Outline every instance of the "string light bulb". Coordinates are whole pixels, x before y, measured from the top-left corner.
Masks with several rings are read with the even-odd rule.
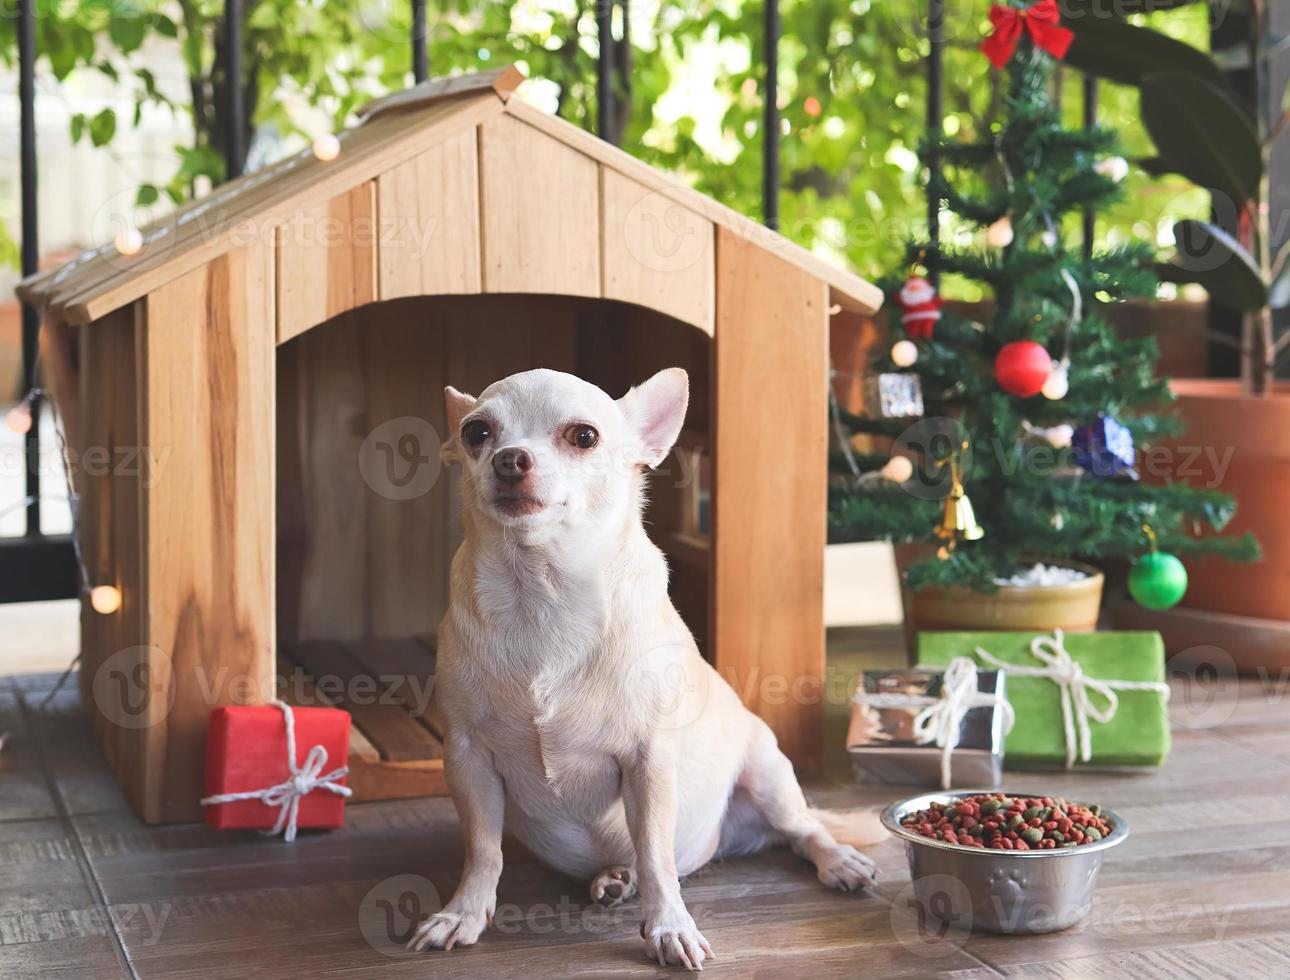
[[[1011,244],[1014,238],[1014,231],[1010,218],[1006,214],[987,227],[986,238],[989,245],[998,248],[1002,248]]]
[[[1062,424],[1043,430],[1044,439],[1054,448],[1059,449],[1067,448],[1072,444],[1074,432],[1073,426],[1066,424]]]
[[[341,148],[339,138],[334,134],[329,133],[318,137],[313,141],[312,148],[313,155],[321,162],[330,162],[339,156]]]
[[[33,420],[29,401],[25,399],[6,412],[5,423],[7,428],[12,432],[19,434],[25,434],[31,430]]]
[[[901,455],[893,455],[881,469],[881,475],[886,479],[896,483],[905,483],[912,478],[914,470],[913,463],[908,457]]]
[[[1053,400],[1059,400],[1065,397],[1069,390],[1069,363],[1064,359],[1055,365],[1040,390],[1046,399]]]
[[[114,245],[118,253],[124,256],[132,256],[138,254],[143,246],[143,237],[139,229],[131,225],[126,225],[119,230],[114,238]]]
[[[1100,175],[1118,183],[1124,180],[1130,172],[1130,166],[1127,160],[1121,156],[1114,156],[1103,159],[1094,165],[1094,171]]]
[[[90,602],[93,609],[100,614],[109,615],[117,611],[121,605],[121,593],[117,587],[110,585],[100,585],[93,587],[90,591]]]
[[[898,367],[908,368],[918,361],[918,348],[911,340],[901,340],[892,345],[890,354],[892,362]]]

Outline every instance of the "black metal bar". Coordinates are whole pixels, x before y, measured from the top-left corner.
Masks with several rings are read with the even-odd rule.
[[[1097,123],[1098,81],[1093,74],[1085,74],[1083,80],[1083,115],[1084,127],[1092,129]],[[1083,252],[1086,259],[1091,258],[1093,252],[1096,232],[1096,210],[1092,207],[1087,207],[1083,215]]]
[[[926,108],[929,149],[927,156],[929,178],[934,174],[938,166],[938,157],[934,144],[943,135],[943,58],[945,11],[944,0],[928,0],[928,13],[927,102]],[[929,179],[927,198],[927,238],[930,250],[934,252],[939,248],[940,228],[939,222],[941,202],[939,194],[933,192]],[[934,268],[929,271],[929,279],[933,285],[939,285],[939,272]]]
[[[242,175],[245,156],[243,137],[245,116],[243,102],[244,95],[242,46],[243,34],[243,16],[242,0],[225,0],[225,19],[227,54],[226,65],[226,83],[227,93],[225,147],[227,180]]]
[[[34,538],[0,538],[0,602],[18,602],[43,601],[76,597],[79,592],[79,579],[73,546],[69,535],[47,535]]]
[[[428,79],[427,20],[426,5],[426,0],[412,0],[412,58],[414,81],[418,84]]]
[[[20,0],[18,29],[20,122],[21,270],[24,276],[35,274],[39,264],[35,108],[35,65],[36,57],[34,0]],[[25,493],[32,501],[25,514],[25,534],[30,537],[40,534],[41,517],[40,498],[40,398],[33,398],[30,405],[32,424],[25,436]],[[39,316],[34,308],[24,303],[22,307],[22,376],[24,393],[37,386],[37,359],[39,336]]]
[[[780,12],[777,0],[764,0],[765,90],[764,94],[763,151],[763,210],[764,224],[773,229],[779,229],[780,161],[779,157],[780,123],[778,104],[778,47],[781,31]]]
[[[596,20],[599,51],[597,62],[597,132],[601,139],[616,144],[618,135],[614,132],[614,100],[613,85],[614,63],[614,42],[612,26],[613,0],[596,0]]]

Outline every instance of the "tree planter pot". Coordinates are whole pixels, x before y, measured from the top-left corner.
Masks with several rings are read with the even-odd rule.
[[[1154,461],[1148,453],[1144,465],[1148,479],[1175,479],[1222,490],[1237,499],[1237,512],[1226,533],[1254,532],[1263,550],[1262,561],[1241,564],[1211,557],[1186,558],[1190,586],[1178,608],[1156,612],[1147,611],[1126,600],[1112,604],[1108,613],[1117,629],[1157,629],[1164,637],[1167,653],[1193,659],[1196,652],[1213,659],[1215,647],[1231,658],[1217,657],[1218,662],[1247,673],[1290,667],[1290,385],[1280,385],[1269,397],[1246,394],[1237,380],[1187,379],[1170,382],[1187,429],[1165,457]]]
[[[905,569],[928,552],[920,546],[900,546],[895,549],[901,575],[906,639],[912,657],[917,633],[925,630],[1050,632],[1058,627],[1070,633],[1095,630],[1099,614],[1104,578],[1100,570],[1077,562],[1063,561],[1058,564],[1083,570],[1088,577],[1073,583],[1043,586],[1000,586],[995,593],[981,593],[965,587],[936,588],[926,587],[914,593],[905,584]]]
[[[1210,557],[1187,558],[1189,589],[1181,604],[1187,608],[1269,620],[1290,620],[1290,385],[1280,385],[1269,397],[1246,394],[1237,380],[1187,379],[1170,383],[1187,428],[1174,447],[1170,462],[1172,477],[1220,490],[1235,497],[1238,509],[1227,533],[1253,532],[1262,546],[1263,560],[1251,563],[1238,563]]]

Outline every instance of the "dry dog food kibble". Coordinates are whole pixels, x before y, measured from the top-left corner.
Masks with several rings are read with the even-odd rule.
[[[920,835],[960,846],[1023,851],[1041,849],[1072,848],[1097,841],[1109,834],[1112,828],[1102,817],[1100,805],[1089,806],[1051,797],[1033,798],[1011,797],[1001,794],[982,794],[961,799],[951,803],[932,803],[929,808],[908,815],[902,821],[902,827]]]

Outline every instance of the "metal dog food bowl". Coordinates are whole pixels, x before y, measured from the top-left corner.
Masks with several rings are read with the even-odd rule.
[[[1034,934],[1065,930],[1085,917],[1092,907],[1093,893],[1104,853],[1129,837],[1127,823],[1114,812],[1102,807],[1101,816],[1110,823],[1111,833],[1095,843],[1065,849],[1018,851],[962,847],[922,836],[901,826],[901,819],[936,802],[948,804],[981,793],[1004,793],[1010,797],[1041,797],[1053,794],[1002,790],[972,790],[928,793],[903,800],[886,807],[881,818],[886,829],[904,841],[916,901],[926,915],[958,928],[1003,933]]]

